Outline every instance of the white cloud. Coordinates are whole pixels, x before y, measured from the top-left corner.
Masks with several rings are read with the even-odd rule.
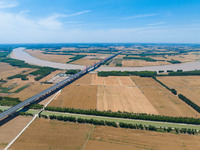
[[[146,25],[150,26],[154,26],[161,25],[167,23],[164,21],[160,22],[159,22],[148,24]]]
[[[82,14],[91,12],[91,10],[85,10],[83,11],[78,12],[68,15],[66,16],[68,17],[77,16]]]
[[[17,7],[18,5],[18,3],[14,1],[7,1],[3,0],[5,1],[0,1],[0,9],[9,8]]]
[[[38,23],[40,25],[44,28],[52,30],[58,30],[62,28],[65,23],[68,24],[72,24],[79,23],[81,22],[74,22],[76,21],[70,22],[71,21],[67,22],[68,21],[62,22],[58,19],[60,18],[64,18],[76,16],[81,15],[85,13],[89,13],[91,11],[89,10],[85,10],[83,11],[78,12],[71,14],[67,15],[63,14],[55,14],[50,16],[46,18],[44,18],[39,20]]]
[[[140,18],[144,18],[148,17],[157,16],[159,14],[155,14],[151,13],[153,14],[143,14],[132,16],[125,17],[122,19],[131,19]]]
[[[46,18],[41,19],[35,22],[43,28],[49,30],[58,30],[62,28],[63,24],[60,20],[59,22],[59,18],[63,17],[67,17],[65,15],[59,14],[55,14]]]

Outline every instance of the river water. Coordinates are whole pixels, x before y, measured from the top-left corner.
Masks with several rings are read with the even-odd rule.
[[[198,62],[190,62],[178,64],[174,64],[157,66],[138,67],[101,67],[96,70],[99,71],[155,71],[164,70],[164,71],[171,70],[175,70],[173,71],[180,70],[189,71],[197,69],[198,70],[200,70],[200,61],[196,61]],[[62,69],[80,69],[82,70],[86,67],[82,65],[68,64],[59,63],[43,60],[39,59],[32,56],[23,50],[25,50],[26,49],[21,47],[19,48],[13,49],[13,50],[10,56],[11,56],[11,58],[22,60],[30,64],[38,65],[41,66],[45,66]]]

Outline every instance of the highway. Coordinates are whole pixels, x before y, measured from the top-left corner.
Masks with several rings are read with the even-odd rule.
[[[121,52],[123,51],[119,52],[91,66],[90,66],[85,69],[62,81],[45,90],[33,96],[18,104],[1,113],[0,114],[0,120],[8,116],[13,114],[18,110],[23,107],[33,103],[37,101],[38,100],[43,99],[51,95],[57,91],[61,89],[67,85],[81,77],[91,71],[94,70],[99,67],[106,62],[113,58],[117,56],[117,55],[123,53]]]

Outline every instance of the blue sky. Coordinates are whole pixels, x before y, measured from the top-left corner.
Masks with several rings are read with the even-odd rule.
[[[103,42],[108,43],[112,42],[145,43],[200,43],[200,0],[56,0],[0,0],[0,43],[74,43],[78,42],[81,43],[96,42],[101,43]]]

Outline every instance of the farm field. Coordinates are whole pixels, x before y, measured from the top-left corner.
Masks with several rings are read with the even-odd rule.
[[[91,85],[93,74],[89,73],[90,74],[87,74],[77,80],[72,83],[72,85]]]
[[[148,131],[133,129],[126,129],[118,128],[103,126],[96,126],[88,124],[82,124],[66,122],[59,121],[40,118],[37,118],[14,143],[10,148],[11,149],[21,150],[26,149],[65,149],[76,150],[80,149],[91,150],[103,150],[101,149],[110,150],[108,149],[124,150],[124,149],[128,150],[153,149],[158,150],[162,149],[163,150],[174,149],[178,150],[187,149],[192,149],[197,150],[200,145],[200,136],[196,135],[180,134],[178,135],[170,133],[164,133],[152,131]],[[89,141],[86,140],[90,134]]]
[[[61,149],[65,150],[67,149],[74,150],[78,150],[82,149],[87,139],[88,135],[94,127],[92,125],[84,124],[72,123],[66,122],[62,122],[54,120],[41,119],[37,118],[30,126],[15,142],[9,149],[24,150],[30,149],[29,150],[34,149],[32,150],[39,149],[46,150],[53,149],[57,149],[61,150]]]
[[[116,76],[102,77],[98,77],[98,75],[96,74],[92,74],[92,79],[91,84],[93,85],[97,85],[104,86],[102,85],[109,86],[121,86],[119,85],[124,86],[136,86],[134,82],[132,81],[130,77],[120,76]]]
[[[99,88],[98,86],[97,103],[97,110],[103,111],[106,110],[110,110],[115,112],[120,111],[132,112],[137,113],[143,113],[154,114],[158,114],[157,112],[151,104],[138,88],[139,87],[131,87],[119,86],[115,86],[111,87],[107,86],[106,87],[100,86]]]
[[[0,73],[2,73],[2,72],[10,70],[16,68],[14,67],[13,67],[7,63],[1,62],[0,63]]]
[[[53,100],[49,105],[50,106],[74,108],[85,109],[96,109],[101,111],[105,110],[118,111],[124,111],[136,113],[142,113],[162,115],[171,116],[194,117],[200,117],[198,113],[186,104],[180,100],[180,99],[151,78],[143,78],[134,76],[130,77],[120,76],[98,77],[96,73],[91,73],[84,76],[76,81],[70,85],[64,88],[58,97]]]
[[[68,85],[67,87],[63,88],[61,94],[50,103],[49,106],[64,107],[72,108],[83,109],[96,109],[97,95],[97,86],[91,85]]]
[[[55,98],[54,99],[48,106],[65,107],[69,107],[67,108],[73,107],[71,108],[88,109],[96,109],[97,97],[97,86],[95,85],[91,85],[92,79],[92,74],[87,74],[74,82],[71,84],[62,89],[61,93]]]
[[[14,93],[9,97],[18,98],[22,101],[26,100],[26,99],[31,97],[48,88],[52,86],[51,84],[46,84],[34,83],[30,85],[30,86],[18,93]]]
[[[6,123],[2,125],[0,125],[0,149],[1,149],[5,148],[7,144],[13,140],[25,126],[29,123],[32,118],[33,117],[27,116],[29,117],[22,116],[18,116],[14,118]]]
[[[200,59],[200,55],[195,54],[192,52],[191,52],[186,55],[179,55],[171,56],[167,56],[167,59],[170,60],[172,59],[177,60],[183,62],[191,62],[196,61]]]
[[[152,78],[148,78],[142,77],[144,78],[133,76],[132,78],[136,84],[152,105],[157,111],[160,115],[173,116],[192,117],[200,117],[199,113],[198,113],[186,104],[176,96],[174,95],[169,91],[154,80]]]
[[[136,86],[130,77],[98,77],[97,74],[89,74],[87,75],[64,88],[59,96],[50,103],[49,106],[64,107],[72,108],[91,109],[95,109],[103,111],[103,110],[120,111],[125,111],[130,112],[141,113],[158,114],[158,113],[151,104],[148,100]]]
[[[136,67],[147,66],[151,66],[164,65],[171,64],[168,62],[164,61],[150,62],[142,60],[123,60],[122,62],[122,66],[125,67]]]
[[[167,77],[158,77],[159,80],[168,86],[168,87],[173,88],[177,90],[178,94],[182,94],[198,105],[200,106],[200,98],[199,100],[200,94],[200,76],[177,76],[169,77],[165,76]]]
[[[142,93],[131,79],[130,77],[118,77],[114,76],[110,77],[99,77],[95,74],[93,74],[92,79],[92,85],[98,85],[97,102],[97,110],[101,110],[101,111],[105,110],[118,111],[125,111],[130,112],[141,113],[158,114],[157,112]]]
[[[110,62],[109,66],[112,67],[116,67],[117,64],[122,64],[122,59],[120,58],[115,58]]]
[[[112,149],[119,150],[141,150],[146,149],[163,150],[167,150],[171,149],[178,150],[190,150],[188,149],[198,150],[200,146],[200,136],[182,135],[178,135],[174,134],[164,133],[149,131],[134,130],[128,129],[114,128],[110,127],[96,126],[94,130],[91,135],[90,139],[87,144],[85,149],[88,150],[103,150],[101,149],[108,150]]]
[[[10,90],[8,91],[10,92],[14,92],[20,88],[21,88],[26,85],[28,84],[26,83],[18,83],[17,86]]]
[[[54,62],[65,63],[68,61],[70,61],[70,60],[69,58],[73,56],[69,55],[59,55],[45,54],[41,53],[44,51],[38,50],[32,50],[28,49],[30,50],[25,50],[26,52],[35,57],[41,59]]]
[[[55,70],[57,71],[54,71],[50,74],[46,76],[39,80],[39,82],[44,82],[49,80],[53,77],[59,73],[64,72],[60,70]]]
[[[71,62],[71,64],[84,65],[93,65],[93,64],[98,62],[101,60],[90,59],[86,57],[79,59],[75,61]]]
[[[21,73],[25,71],[29,71],[31,69],[29,68],[19,68],[10,66],[9,64],[0,62],[1,66],[0,64],[0,78],[2,79],[6,79],[8,77]]]

